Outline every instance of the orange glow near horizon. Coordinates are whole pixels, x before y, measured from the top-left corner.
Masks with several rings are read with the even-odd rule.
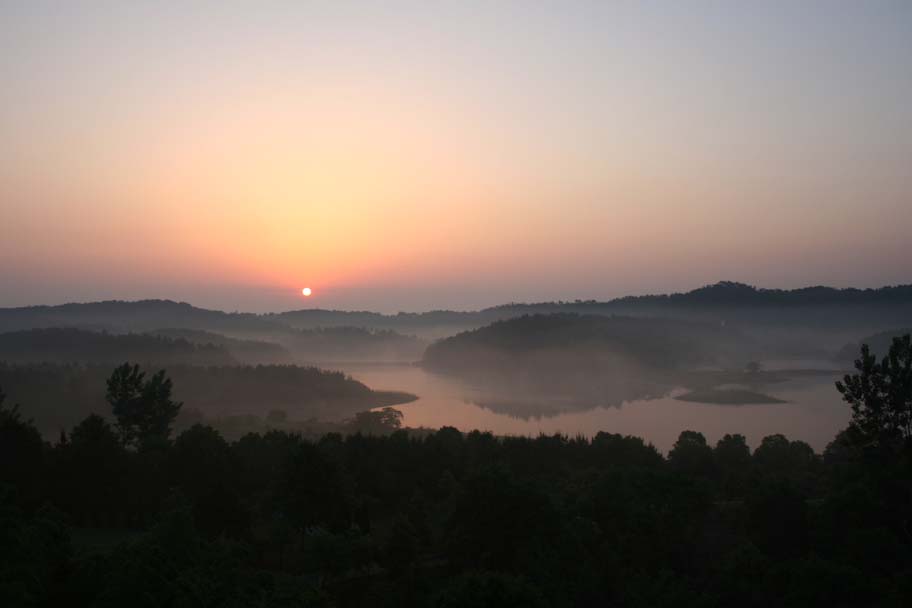
[[[912,227],[907,160],[912,154],[912,80],[881,75],[908,74],[901,52],[912,40],[892,16],[862,54],[849,52],[843,40],[860,38],[817,31],[820,45],[807,52],[808,35],[831,22],[801,18],[770,47],[735,11],[713,20],[732,28],[701,32],[689,10],[589,6],[586,11],[532,11],[524,6],[367,10],[289,5],[280,11],[124,8],[116,16],[58,6],[52,16],[27,3],[0,21],[0,34],[15,50],[0,66],[5,95],[0,114],[0,274],[7,282],[0,305],[111,297],[175,297],[218,306],[224,294],[249,293],[236,301],[265,310],[297,305],[302,284],[317,286],[321,306],[396,310],[424,306],[478,306],[513,299],[597,297],[687,288],[728,278],[780,287],[817,283],[868,285],[907,281],[908,234]],[[832,56],[833,83],[806,61]],[[743,41],[745,54],[724,52],[730,37]]]

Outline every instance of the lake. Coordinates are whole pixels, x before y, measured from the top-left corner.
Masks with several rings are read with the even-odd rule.
[[[512,403],[508,412],[499,407],[483,406],[491,399],[483,390],[451,377],[438,375],[407,364],[334,364],[332,368],[342,370],[373,389],[406,391],[418,395],[417,401],[395,407],[404,414],[404,426],[437,428],[451,425],[463,431],[478,429],[500,435],[530,435],[558,433],[591,436],[601,431],[642,437],[666,454],[683,429],[699,431],[713,444],[726,433],[739,433],[746,436],[751,447],[756,448],[764,436],[777,433],[805,441],[819,453],[847,424],[852,414],[833,385],[839,372],[795,377],[786,381],[765,386],[762,391],[786,403],[747,405],[720,405],[678,401],[674,397],[685,391],[677,388],[666,397],[628,401],[616,406],[572,410],[546,416],[535,414],[537,407],[525,412]],[[779,364],[778,369],[804,367],[807,362],[796,365]]]

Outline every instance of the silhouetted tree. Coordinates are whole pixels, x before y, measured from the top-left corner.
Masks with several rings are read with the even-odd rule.
[[[190,500],[197,529],[206,536],[214,537],[223,534],[237,537],[245,531],[249,522],[249,516],[242,506],[236,488],[236,474],[235,459],[228,443],[213,428],[196,424],[176,437],[171,454],[171,479],[175,480],[180,491]]]
[[[879,361],[866,344],[861,346],[861,357],[854,362],[857,373],[845,375],[843,381],[835,383],[837,389],[852,409],[852,419],[851,426],[856,435],[865,445],[880,446],[899,446],[912,440],[912,338],[908,334],[893,339],[888,354]]]
[[[386,407],[379,411],[368,411],[356,413],[354,418],[348,421],[347,426],[349,431],[353,433],[359,432],[366,435],[383,435],[391,433],[401,428],[402,412],[391,407]]]
[[[169,439],[173,422],[180,410],[182,404],[171,399],[172,383],[163,369],[147,380],[138,365],[132,365],[125,363],[114,370],[107,382],[107,399],[117,420],[117,425],[123,444],[142,446]]]
[[[713,451],[709,446],[703,434],[695,431],[686,430],[681,432],[678,439],[669,453],[668,460],[672,467],[690,476],[710,476],[713,470]]]
[[[0,388],[0,484],[9,483],[18,491],[19,497],[23,502],[34,504],[39,498],[41,478],[43,474],[45,455],[45,446],[40,434],[31,421],[22,418],[18,404],[8,407],[4,406],[6,396]]]
[[[115,454],[120,452],[119,438],[106,420],[97,414],[92,414],[72,429],[67,444],[74,449],[97,449],[102,458],[108,458]]]
[[[64,486],[68,495],[60,498],[61,504],[70,504],[76,516],[84,523],[101,526],[111,526],[116,512],[123,504],[122,495],[127,491],[126,482],[127,467],[125,450],[117,434],[107,421],[100,416],[92,414],[72,429],[68,444],[57,447],[62,457],[62,467],[65,472]]]
[[[603,465],[641,466],[657,467],[663,465],[663,459],[660,453],[650,444],[646,444],[641,438],[599,431],[591,441],[592,451],[597,455],[599,463]]]
[[[743,435],[737,434],[727,434],[718,441],[713,451],[713,458],[723,492],[729,497],[741,496],[746,488],[752,464],[750,450]]]
[[[754,452],[753,459],[758,474],[771,480],[787,481],[805,492],[811,492],[817,478],[816,474],[817,468],[820,464],[819,459],[808,444],[802,441],[791,441],[781,434],[775,434],[763,438],[760,445]]]

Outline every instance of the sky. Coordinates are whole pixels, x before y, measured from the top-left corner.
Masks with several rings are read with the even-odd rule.
[[[475,308],[513,301],[570,300],[686,290],[725,279],[785,288],[819,284],[868,287],[912,281],[912,1],[637,2],[381,1],[57,2],[0,0],[0,306],[165,297],[223,310],[273,311],[313,307],[384,311]]]

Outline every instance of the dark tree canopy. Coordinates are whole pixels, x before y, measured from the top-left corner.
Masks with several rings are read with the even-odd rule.
[[[132,365],[125,363],[114,370],[107,382],[107,400],[117,421],[117,426],[124,445],[147,446],[157,441],[167,440],[170,436],[172,425],[183,404],[171,399],[172,383],[163,370],[153,374],[147,381],[145,372],[140,371],[139,365]]]
[[[33,488],[39,480],[34,477],[39,474],[44,456],[44,446],[41,436],[31,422],[22,418],[17,404],[7,408],[4,404],[7,396],[0,387],[0,485],[8,483],[18,488],[20,492],[31,495]]]
[[[347,422],[347,426],[351,432],[359,432],[365,434],[381,435],[393,432],[401,428],[401,423],[403,416],[402,412],[391,407],[386,407],[378,411],[370,411],[360,412]]]
[[[686,430],[681,432],[678,439],[669,453],[668,458],[671,465],[682,472],[694,476],[706,476],[712,473],[713,467],[713,451],[709,446],[703,434],[695,431]]]
[[[32,422],[0,403],[0,606],[148,606],[445,607],[699,606],[708,608],[784,606],[908,606],[912,597],[912,507],[908,458],[891,452],[874,467],[863,466],[868,450],[848,449],[844,432],[822,460],[807,444],[778,435],[766,436],[753,453],[742,435],[725,435],[712,448],[702,433],[684,430],[667,458],[639,438],[603,432],[594,437],[554,435],[499,437],[489,432],[398,428],[399,416],[380,410],[359,418],[368,428],[379,421],[384,432],[329,433],[314,439],[276,430],[229,440],[211,427],[196,424],[169,441],[169,416],[176,410],[170,380],[161,373],[148,378],[135,366],[123,365],[109,378],[108,395],[118,417],[117,428],[95,413],[74,426],[56,445],[44,442]],[[127,449],[122,435],[141,449]]]
[[[854,362],[857,373],[847,375],[835,386],[852,409],[852,419],[850,431],[866,445],[887,446],[908,443],[912,438],[912,338],[907,334],[893,339],[888,354],[879,360],[872,354],[866,344],[861,346],[861,357]]]

